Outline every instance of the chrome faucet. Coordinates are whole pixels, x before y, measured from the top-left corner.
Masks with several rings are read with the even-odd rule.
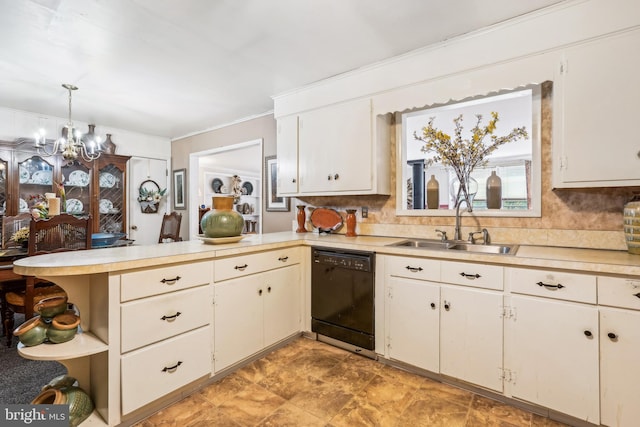
[[[435,231],[440,235],[442,243],[443,241],[444,243],[447,239],[446,231],[441,230],[437,229]]]
[[[472,212],[472,206],[468,206],[470,205],[463,199],[462,199],[458,201],[456,208],[455,223],[454,236],[454,240],[461,240],[460,221],[461,214],[460,213],[460,205],[461,205],[463,201],[467,206],[467,210],[468,212]]]
[[[475,235],[478,234],[482,233],[483,244],[488,245],[486,244],[490,244],[490,239],[488,231],[485,227],[480,231],[470,232],[468,238],[468,242],[472,244],[476,244]]]

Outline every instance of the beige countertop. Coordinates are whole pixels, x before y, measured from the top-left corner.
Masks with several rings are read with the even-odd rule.
[[[444,260],[478,262],[509,266],[536,267],[569,270],[581,272],[634,276],[640,276],[640,256],[621,251],[531,246],[521,246],[515,255],[496,255],[450,251],[392,247],[387,245],[406,239],[399,237],[365,236],[349,237],[342,235],[320,235],[313,233],[282,232],[248,236],[237,243],[214,245],[205,243],[199,239],[181,242],[141,246],[130,246],[36,256],[19,260],[14,263],[14,272],[25,275],[48,276],[79,275],[120,271],[238,255],[248,253],[301,245],[312,246],[323,246],[346,249],[372,251],[382,254],[424,257]]]

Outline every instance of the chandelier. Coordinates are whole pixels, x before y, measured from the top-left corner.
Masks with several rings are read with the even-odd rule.
[[[98,158],[102,154],[101,138],[93,134],[93,125],[90,125],[90,132],[84,136],[80,131],[74,128],[71,116],[72,106],[72,91],[76,90],[79,88],[71,84],[62,84],[62,87],[68,90],[69,94],[68,109],[68,121],[62,131],[62,136],[54,141],[46,140],[44,129],[40,129],[35,135],[35,148],[39,154],[48,157],[59,154],[68,162],[72,162],[76,160],[80,157],[86,161],[92,161]]]

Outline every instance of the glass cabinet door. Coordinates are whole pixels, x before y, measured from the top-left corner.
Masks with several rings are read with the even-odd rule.
[[[35,204],[44,200],[44,193],[56,192],[54,184],[54,165],[45,160],[39,156],[31,156],[22,161],[18,161],[18,182],[19,180],[18,191],[17,212],[28,212]]]
[[[98,232],[113,233],[124,232],[125,220],[125,208],[126,206],[124,198],[125,193],[124,186],[124,173],[122,169],[113,164],[108,164],[103,166],[99,170],[99,200],[98,204],[99,226]]]
[[[79,163],[72,164],[67,164],[61,167],[66,198],[66,212],[75,215],[91,214],[91,170],[84,165]]]
[[[0,152],[0,220],[2,216],[7,215],[7,196],[9,191],[8,182],[8,178],[10,153]]]

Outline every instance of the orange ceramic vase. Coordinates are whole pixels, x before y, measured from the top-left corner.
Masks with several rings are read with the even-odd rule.
[[[356,237],[357,235],[355,230],[356,228],[356,210],[354,209],[347,209],[346,212],[347,212],[346,221],[347,228],[346,235],[348,237]]]

